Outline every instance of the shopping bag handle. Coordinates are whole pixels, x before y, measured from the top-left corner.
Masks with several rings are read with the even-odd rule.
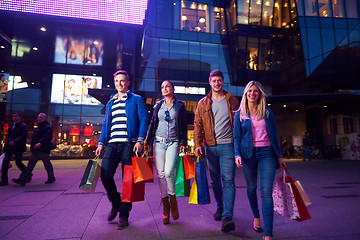
[[[148,150],[145,150],[143,154],[142,153],[142,157],[148,156],[149,153]]]
[[[187,154],[183,151],[180,151],[179,156],[183,156]]]
[[[99,155],[97,155],[92,159],[95,161],[99,160]]]

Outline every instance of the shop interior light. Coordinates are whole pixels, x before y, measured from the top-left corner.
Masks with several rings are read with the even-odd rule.
[[[41,27],[40,30],[44,32],[48,30],[44,27]]]
[[[182,15],[184,16],[181,17],[182,21],[183,21],[187,20],[187,16]]]
[[[100,44],[99,43],[99,42],[95,40],[93,43],[96,45]]]
[[[201,23],[205,23],[206,19],[205,21],[205,18],[200,18],[199,21]]]
[[[2,45],[1,44],[0,48],[3,49],[6,47]]]
[[[31,48],[35,51],[37,51],[39,49],[36,47]]]
[[[286,108],[288,106],[285,104],[284,103],[283,108]]]

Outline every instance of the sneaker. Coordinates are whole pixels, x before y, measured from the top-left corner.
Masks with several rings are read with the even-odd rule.
[[[17,179],[16,178],[12,179],[13,182],[21,185],[24,186],[26,185],[26,183],[23,179],[19,178]]]
[[[108,219],[107,217],[108,221],[113,221],[117,215],[117,214],[119,210],[119,208],[116,208],[112,207],[112,208],[109,214],[108,215]]]
[[[124,228],[128,227],[129,223],[128,224],[128,219],[124,217],[120,217],[119,223],[117,225],[117,229],[120,230],[124,229]]]
[[[46,184],[50,184],[55,182],[56,180],[54,177],[53,179],[49,179],[44,183]]]
[[[235,230],[235,225],[233,221],[228,218],[224,218],[222,222],[222,226],[221,230],[222,232],[226,232],[227,234],[227,232]]]
[[[214,220],[217,221],[221,221],[222,217],[223,208],[221,207],[219,207],[214,215]]]
[[[8,185],[8,182],[6,181],[0,181],[0,186],[4,186]]]

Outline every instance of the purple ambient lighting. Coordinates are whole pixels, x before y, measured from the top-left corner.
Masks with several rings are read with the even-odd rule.
[[[48,15],[68,17],[107,21],[118,22],[142,25],[147,7],[147,0],[70,0],[0,0],[0,10],[23,12]]]

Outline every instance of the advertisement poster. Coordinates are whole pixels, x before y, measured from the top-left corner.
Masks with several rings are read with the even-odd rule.
[[[88,94],[88,89],[101,89],[102,83],[102,77],[91,76],[73,75],[57,74],[53,74],[52,86],[51,91],[51,103],[70,104],[100,105],[102,104],[93,97]]]
[[[337,145],[341,146],[341,151],[342,159],[347,160],[360,160],[360,133],[352,133],[350,134],[338,134],[336,135],[336,139]]]

